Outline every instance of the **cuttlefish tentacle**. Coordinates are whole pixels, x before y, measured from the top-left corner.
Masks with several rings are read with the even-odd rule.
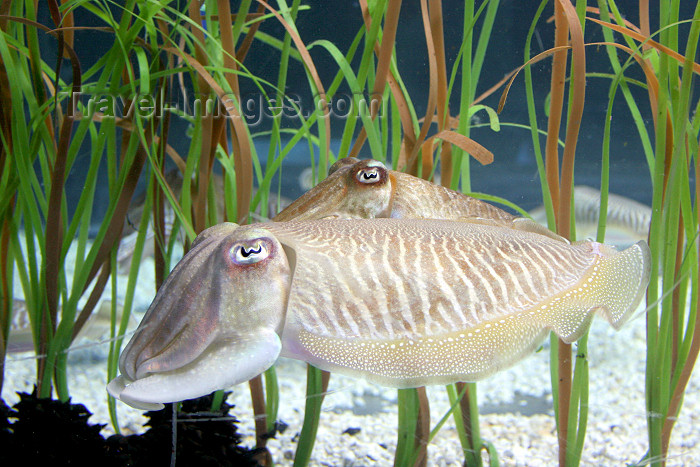
[[[281,348],[279,336],[271,329],[261,328],[228,341],[216,341],[210,344],[205,353],[201,354],[198,359],[186,365],[168,371],[154,372],[137,379],[128,378],[123,374],[112,380],[107,387],[109,393],[129,405],[144,410],[158,410],[164,407],[164,403],[181,401],[206,395],[221,389],[230,387],[253,378],[273,365],[278,358]]]
[[[649,279],[649,248],[642,242],[621,252],[594,242],[569,243],[538,234],[466,222],[394,219],[356,220],[327,220],[240,226],[228,223],[203,233],[205,241],[196,243],[157,295],[186,297],[181,287],[191,285],[190,269],[200,271],[202,282],[219,281],[220,300],[207,299],[207,288],[193,288],[194,299],[157,299],[121,358],[122,375],[111,382],[108,391],[128,404],[143,407],[198,396],[245,381],[268,368],[280,354],[303,360],[328,371],[361,376],[388,386],[405,387],[480,379],[517,362],[537,347],[551,330],[568,342],[578,339],[597,313],[618,329],[631,315],[641,299]],[[191,329],[202,316],[215,317],[217,327],[205,326],[210,334],[197,336],[208,344],[192,347],[192,339],[181,339],[181,332],[165,332],[172,340],[153,337],[151,329]],[[149,363],[160,355],[170,355],[157,365]],[[214,303],[217,310],[200,310]],[[210,267],[195,269],[194,264],[206,264]]]
[[[189,362],[213,341],[216,336],[220,303],[219,282],[205,283],[200,280],[212,266],[201,259],[220,262],[219,258],[212,254],[219,238],[216,234],[219,229],[214,228],[197,237],[190,250],[195,252],[185,257],[175,268],[166,280],[163,286],[170,290],[170,294],[158,294],[141,322],[152,324],[138,327],[139,338],[131,340],[123,352],[124,357],[120,361],[120,371],[134,379],[142,377],[145,372],[152,372],[170,366],[181,366]],[[193,319],[189,321],[176,319],[182,309],[190,310]],[[170,322],[168,327],[158,327],[153,324],[160,322]],[[172,345],[178,341],[180,345]],[[189,349],[189,353],[182,350]]]

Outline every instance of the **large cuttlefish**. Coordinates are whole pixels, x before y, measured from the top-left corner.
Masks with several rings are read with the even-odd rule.
[[[137,331],[119,359],[121,375],[109,383],[108,392],[131,406],[155,410],[165,403],[199,396],[246,381],[269,368],[280,355],[303,360],[324,370],[363,377],[384,385],[402,388],[481,379],[522,359],[539,346],[550,330],[567,342],[573,342],[586,331],[595,313],[619,329],[634,312],[649,281],[649,249],[643,241],[621,252],[598,242],[570,243],[563,239],[484,223],[417,219],[328,219],[246,225],[220,224],[202,232],[162,286]]]

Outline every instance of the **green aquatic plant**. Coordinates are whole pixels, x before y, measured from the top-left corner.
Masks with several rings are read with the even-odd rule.
[[[593,20],[602,26],[609,42],[610,30],[622,33],[630,54],[643,69],[654,123],[652,148],[650,136],[630,96],[625,75],[632,58],[622,62],[611,52],[610,59],[616,73],[611,88],[611,101],[620,88],[629,105],[644,145],[653,187],[652,212],[649,241],[652,252],[652,278],[648,292],[646,389],[649,450],[640,463],[665,466],[673,427],[679,416],[684,393],[700,349],[700,326],[698,322],[698,290],[700,283],[698,272],[698,224],[697,211],[700,198],[697,185],[700,125],[698,96],[693,94],[693,83],[700,72],[700,65],[695,61],[700,37],[700,3],[696,4],[691,19],[680,19],[678,6],[660,2],[659,30],[653,34],[647,3],[640,1],[640,25],[638,29],[623,20],[613,0],[599,4],[600,20]],[[679,32],[684,23],[689,23],[686,44],[681,44]],[[691,175],[691,165],[695,171],[695,181]]]
[[[142,127],[142,135],[132,132],[124,137],[118,152],[115,143],[116,124],[107,122],[100,132],[97,123],[92,118],[83,118],[83,109],[76,96],[83,88],[85,77],[94,73],[94,68],[84,73],[80,68],[70,35],[61,30],[53,31],[37,22],[33,4],[22,2],[3,2],[3,33],[0,37],[0,51],[4,74],[9,83],[3,104],[8,124],[3,134],[2,188],[5,253],[3,268],[3,303],[11,303],[13,271],[17,273],[28,309],[37,356],[37,384],[39,397],[50,397],[54,387],[59,399],[67,399],[66,365],[67,349],[95,306],[114,267],[112,255],[116,248],[129,204],[150,148],[144,148],[141,138],[153,136]],[[107,165],[106,189],[110,201],[95,237],[89,238],[100,164]],[[87,168],[80,197],[69,206],[65,187],[68,175],[77,165]],[[38,35],[51,33],[57,38],[57,63],[54,68],[42,60],[38,43]],[[71,24],[70,12],[61,11],[55,1],[49,3],[53,25]],[[75,251],[75,265],[71,280],[65,275],[68,250]],[[67,83],[59,78],[64,55],[71,71],[71,81]],[[4,307],[1,320],[5,338],[8,332],[10,315]],[[89,157],[82,156],[83,141],[89,141],[94,150]],[[103,72],[102,78],[106,83],[120,67]],[[123,85],[133,90],[139,85],[127,76]],[[78,304],[81,298],[87,299],[79,313]]]
[[[221,43],[202,42],[202,29],[185,14],[168,7],[167,3],[143,5],[133,1],[121,7],[104,2],[49,3],[54,30],[37,22],[33,3],[3,1],[3,32],[0,38],[3,78],[13,77],[3,89],[3,115],[9,125],[3,126],[2,155],[3,263],[2,356],[11,319],[13,278],[15,272],[24,292],[37,354],[37,380],[40,397],[70,397],[66,381],[66,355],[72,341],[87,320],[110,277],[115,281],[116,253],[132,197],[144,169],[149,183],[131,268],[121,322],[113,325],[113,364],[116,360],[130,312],[147,227],[153,219],[157,284],[166,276],[175,235],[165,238],[164,206],[166,202],[176,212],[175,231],[181,228],[190,239],[205,226],[217,222],[217,209],[207,209],[207,201],[215,198],[209,180],[219,142],[237,139],[235,171],[226,180],[227,190],[238,187],[226,210],[238,220],[237,207],[247,216],[252,187],[250,138],[241,118],[232,118],[231,136],[221,133],[226,120],[206,101],[193,121],[195,129],[186,162],[168,142],[171,120],[167,99],[174,83],[188,72],[196,74],[195,92],[223,98],[223,90],[201,64],[208,56],[200,52],[209,47],[209,57],[231,56],[222,52]],[[86,28],[114,41],[106,43],[104,55],[86,70],[81,69],[73,41],[73,18],[76,8],[104,25]],[[177,201],[165,179],[166,154],[183,172],[183,196]],[[42,59],[38,43],[39,33],[56,39],[58,62],[52,67]],[[103,218],[92,215],[98,187],[110,202]],[[70,183],[83,182],[77,203],[67,196],[66,183],[71,172]],[[66,271],[68,250],[75,251],[75,267],[70,278]],[[59,71],[66,63],[72,68],[72,81],[64,82]],[[181,42],[195,50],[191,55],[176,46]],[[113,315],[117,307],[116,287],[112,288]],[[238,69],[232,76],[253,76]],[[79,166],[87,168],[85,175],[76,175]],[[235,114],[235,106],[224,111]],[[78,311],[79,300],[87,300]],[[89,237],[96,224],[97,233]]]
[[[174,10],[167,2],[144,5],[133,1],[121,6],[105,2],[66,2],[60,6],[50,1],[54,31],[36,22],[36,13],[29,2],[3,2],[2,74],[17,77],[5,91],[4,116],[10,120],[3,138],[3,242],[11,247],[3,250],[3,298],[2,329],[6,338],[10,320],[13,270],[18,273],[27,301],[38,357],[37,379],[41,396],[51,396],[53,385],[62,400],[69,396],[65,375],[66,352],[80,327],[85,323],[111,275],[116,292],[115,254],[133,193],[145,167],[148,185],[128,281],[122,320],[114,323],[109,373],[116,373],[116,361],[128,320],[147,228],[152,222],[154,233],[157,285],[166,277],[176,235],[167,236],[164,215],[166,203],[175,213],[174,233],[181,229],[189,240],[207,226],[226,219],[246,220],[250,209],[254,164],[260,180],[270,179],[277,166],[270,164],[261,172],[247,126],[239,111],[238,78],[249,78],[265,92],[258,79],[246,71],[242,63],[260,22],[266,18],[261,12],[249,15],[245,1],[234,20],[226,2],[207,2],[207,30],[194,1],[186,11]],[[72,17],[77,9],[104,25],[88,27],[112,41],[103,56],[86,71],[81,71],[72,39]],[[57,36],[59,58],[66,52],[73,70],[72,83],[59,79],[62,59],[54,69],[43,61],[36,43],[39,32]],[[67,201],[63,182],[73,166],[86,163],[75,156],[86,147],[90,154],[84,189],[76,207]],[[94,240],[87,236],[95,221],[92,215],[99,170],[107,171],[110,205]],[[193,129],[187,157],[182,157],[168,142],[172,119],[190,119]],[[188,95],[187,76],[197,100],[192,114],[168,106],[170,94],[178,89]],[[225,209],[213,209],[216,205],[211,173],[217,158],[224,170]],[[166,157],[179,168],[183,179],[180,199],[176,199],[166,180]],[[77,235],[76,267],[71,285],[65,273],[66,253]],[[78,315],[77,302],[87,292],[91,296]],[[270,431],[263,416],[259,433]],[[20,235],[24,236],[27,246],[22,250]],[[260,394],[253,390],[257,408]],[[89,283],[99,273],[92,290]],[[210,13],[220,11],[217,21]],[[117,416],[113,400],[110,411]]]
[[[545,53],[554,55],[546,157],[543,161],[540,149],[530,67],[525,66],[530,122],[550,227],[565,236],[572,232],[574,220],[569,211],[573,182],[573,156],[576,144],[567,142],[579,132],[580,110],[585,101],[581,87],[587,76],[584,59],[586,45],[602,45],[606,47],[614,74],[589,74],[611,78],[609,100],[605,117],[602,156],[600,216],[597,238],[601,241],[605,233],[610,171],[610,145],[613,103],[618,91],[622,92],[642,141],[653,189],[653,206],[649,237],[653,260],[652,276],[647,297],[647,415],[649,431],[649,451],[641,462],[665,466],[671,430],[680,410],[682,398],[700,347],[697,324],[697,214],[693,205],[692,185],[688,170],[692,163],[697,167],[698,128],[697,97],[691,94],[693,73],[700,73],[700,65],[694,61],[700,32],[700,4],[695,6],[684,55],[679,53],[678,28],[682,24],[677,3],[660,2],[659,42],[652,39],[648,1],[640,0],[639,5],[640,29],[624,20],[614,1],[598,0],[596,9],[578,1],[575,8],[566,1],[555,2],[555,21],[558,33],[554,49]],[[559,437],[559,465],[576,465],[580,462],[585,436],[588,394],[587,339],[585,335],[578,343],[575,369],[572,376],[571,349],[565,344],[552,342],[552,382]],[[573,50],[573,62],[571,67],[568,121],[561,174],[556,150],[564,93],[565,61],[557,66],[557,57],[564,57],[568,47]],[[647,89],[654,123],[655,147],[631,89],[631,85]],[[583,25],[589,22],[602,30],[606,42],[596,44],[583,44]],[[526,60],[530,63],[541,56],[530,59],[529,47],[534,28],[547,2],[543,1],[534,20],[526,45]],[[634,64],[642,69],[645,82],[626,76]],[[625,45],[614,39],[612,31],[622,33]],[[629,54],[624,61],[618,57],[619,50]],[[567,28],[572,42],[567,44]],[[696,110],[690,110],[694,98]]]

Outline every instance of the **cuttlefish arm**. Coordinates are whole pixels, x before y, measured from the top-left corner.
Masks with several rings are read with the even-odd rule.
[[[413,218],[451,220],[503,227],[547,236],[563,241],[567,241],[532,220],[514,216],[490,204],[469,196],[408,174],[390,170],[380,161],[369,159],[363,160],[350,157],[338,160],[330,169],[328,177],[299,198],[272,220],[279,222],[286,221],[315,220],[325,218],[356,219],[387,218]]]
[[[190,250],[171,273],[159,291],[136,332],[120,357],[120,376],[108,384],[110,394],[135,407],[151,410],[161,408],[163,403],[198,397],[252,378],[268,368],[276,361],[281,349],[279,333],[283,324],[291,272],[281,245],[265,230],[239,227],[235,224],[226,223],[207,229],[198,236]]]

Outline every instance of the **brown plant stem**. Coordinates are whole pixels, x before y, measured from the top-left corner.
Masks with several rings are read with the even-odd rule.
[[[586,70],[583,31],[576,10],[569,0],[559,0],[568,25],[572,49],[572,77],[571,81],[572,95],[567,123],[565,144],[563,154],[560,183],[559,204],[559,210],[557,218],[557,232],[566,238],[571,238],[571,211],[575,154],[585,99]],[[572,360],[571,345],[560,341],[558,346],[559,368],[559,427],[559,443],[560,453],[559,462],[563,467],[567,462],[569,414],[572,384]]]
[[[465,465],[482,465],[478,462],[480,458],[481,442],[478,423],[478,409],[475,414],[472,410],[472,400],[476,408],[476,392],[471,392],[470,384],[476,389],[476,383],[470,383],[458,382],[456,385],[457,394],[464,393],[459,402],[462,419],[462,424],[466,434],[466,437],[473,452],[465,454]]]
[[[421,12],[428,55],[429,69],[429,94],[425,117],[420,129],[417,141],[422,142],[425,140],[432,122],[437,106],[437,62],[434,42],[432,33],[428,8],[425,0],[420,0]],[[415,175],[418,167],[417,155],[422,146],[422,143],[416,145],[411,152],[407,154],[407,164],[408,172]],[[432,158],[432,153],[427,156]],[[423,159],[427,155],[423,154]]]
[[[437,71],[437,118],[438,132],[449,129],[449,103],[447,99],[447,77],[443,23],[442,0],[430,0],[429,6],[431,31],[435,48]],[[451,186],[452,174],[452,146],[444,140],[441,144],[440,160],[441,164],[441,184],[446,187]]]
[[[383,31],[382,41],[377,58],[377,63],[376,76],[372,94],[379,96],[383,94],[390,71],[390,65],[393,52],[401,4],[402,0],[389,0],[386,13]],[[371,111],[372,120],[376,117],[378,109],[372,106]]]
[[[60,26],[65,29],[64,34],[64,40],[66,45],[74,49],[74,30],[73,32],[74,21],[73,10],[66,10],[66,14],[61,18],[61,24],[56,26]],[[64,50],[63,57],[70,60],[70,53]],[[61,0],[61,5],[67,4],[71,0]]]
[[[239,223],[247,223],[250,205],[250,200],[252,192],[252,157],[245,125],[241,124],[237,125],[232,122],[231,127],[231,137],[233,150],[234,166],[236,170],[236,177],[237,187],[236,192],[237,198],[236,208],[237,218],[232,221]],[[224,49],[224,67],[229,71],[225,75],[228,84],[237,102],[223,102],[224,105],[237,105],[240,101],[240,90],[237,71],[240,67],[236,60],[237,54],[234,41],[232,26],[230,20],[220,25],[222,45]],[[228,0],[218,0],[219,13],[226,18],[231,18],[230,7]],[[224,128],[223,121],[222,126],[214,136],[217,140]],[[253,40],[249,32],[245,39]],[[258,8],[265,8],[261,4]]]
[[[585,52],[582,31],[576,11],[569,0],[556,0],[555,5],[555,47],[567,46],[567,39],[570,33],[573,59],[572,98],[567,127],[561,173],[559,175],[558,140],[563,110],[564,92],[566,75],[567,51],[559,51],[554,54],[552,68],[550,112],[546,145],[546,174],[555,213],[557,232],[565,238],[570,238],[570,216],[575,152],[585,96]],[[559,454],[559,465],[563,467],[567,462],[569,413],[571,401],[572,379],[572,364],[571,345],[559,340],[557,350],[558,378],[557,423]]]
[[[550,108],[545,154],[546,177],[555,214],[559,214],[559,164],[557,144],[563,105],[566,70],[567,52],[562,51],[554,53],[550,87],[551,91]],[[571,347],[559,340],[558,351],[558,397],[557,404],[558,410],[557,417],[559,456],[559,466],[563,467],[566,463],[566,455],[571,384]],[[555,0],[555,47],[565,46],[568,38],[568,27],[565,19],[562,5]]]
[[[53,164],[50,168],[51,180],[45,231],[45,249],[44,253],[45,269],[45,307],[42,316],[40,336],[39,355],[45,356],[49,348],[49,341],[56,329],[57,324],[59,297],[59,275],[61,264],[61,255],[63,239],[63,222],[61,208],[67,165],[67,155],[70,142],[74,119],[73,98],[68,100],[66,112],[60,124],[60,133]],[[50,385],[45,378],[47,361],[45,357],[38,359],[37,391],[40,397],[49,397],[51,393]],[[64,49],[70,53],[73,75],[72,89],[73,93],[79,93],[81,89],[81,74],[78,59],[73,50],[68,47]],[[57,26],[61,23],[57,5],[50,1],[49,3],[53,19]],[[63,51],[63,35],[59,33],[59,64]]]
[[[640,29],[642,34],[648,37],[651,33],[650,25],[649,6],[649,0],[639,0],[639,7]],[[648,46],[643,46],[643,50],[647,50]]]
[[[425,387],[420,387],[415,389],[418,397],[419,407],[418,416],[416,422],[415,447],[418,453],[414,466],[415,467],[423,467],[427,466],[427,446],[429,442],[430,426],[430,409]]]
[[[87,301],[83,307],[74,323],[71,338],[71,342],[74,341],[86,323],[95,307],[99,302],[110,275],[111,270],[110,265],[110,259],[108,256],[107,259],[104,263],[95,285]]]
[[[249,381],[249,385],[252,401],[254,415],[256,436],[256,448],[264,448],[266,445],[267,437],[265,436],[267,433],[267,419],[265,407],[264,390],[263,391],[262,375],[258,375]]]
[[[555,5],[560,5],[563,16],[567,23],[567,29],[571,37],[572,55],[572,96],[567,123],[565,144],[563,154],[560,183],[559,206],[557,219],[557,232],[566,238],[571,238],[571,210],[575,154],[585,98],[586,69],[585,64],[585,53],[583,33],[576,10],[569,0],[559,0]],[[567,464],[569,411],[571,402],[572,376],[572,362],[571,345],[560,341],[558,347],[559,370],[558,413],[559,422],[558,426],[559,438],[559,462],[561,466]],[[556,62],[557,55],[553,58]]]
[[[560,194],[559,213],[557,220],[557,227],[558,233],[566,238],[571,238],[570,226],[571,208],[575,154],[585,100],[585,90],[586,76],[585,53],[583,33],[576,11],[569,0],[560,0],[566,16],[571,37],[572,53],[572,69],[573,75],[571,81],[572,95],[566,131],[566,136],[562,160]]]
[[[235,72],[239,68],[235,58],[236,53],[233,35],[232,25],[230,20],[231,16],[230,3],[228,0],[217,0],[217,5],[219,13],[225,18],[229,18],[229,22],[223,21],[220,22],[220,30],[222,46],[224,51],[223,58],[224,68],[231,71],[225,74],[226,79],[234,95],[237,99],[241,96],[239,87],[238,76]]]
[[[322,382],[322,393],[321,397],[325,397],[326,394],[328,389],[329,382],[331,375],[331,373],[326,371],[321,370]]]
[[[550,111],[545,153],[546,176],[554,209],[558,234],[566,237],[570,237],[570,221],[568,216],[571,193],[571,179],[568,174],[573,174],[573,150],[575,150],[575,141],[572,149],[567,152],[565,145],[564,165],[560,179],[559,168],[558,141],[563,110],[567,60],[567,52],[561,51],[554,54],[552,67],[550,88],[551,90]],[[572,362],[570,345],[559,340],[557,350],[558,378],[557,425],[559,452],[559,465],[562,467],[566,465],[568,443],[568,427],[571,392]],[[554,2],[555,16],[555,47],[566,46],[571,22],[567,17],[564,1],[559,0]],[[576,118],[573,111],[569,123]],[[571,129],[569,124],[567,128],[567,139]],[[560,182],[564,185],[560,192]]]
[[[558,141],[563,109],[564,93],[566,75],[567,51],[559,51],[554,53],[552,67],[550,88],[551,92],[547,136],[545,150],[545,161],[547,182],[549,187],[555,213],[558,213],[559,195],[559,170]],[[562,5],[559,1],[554,1],[555,13],[555,47],[567,46],[568,28]]]

